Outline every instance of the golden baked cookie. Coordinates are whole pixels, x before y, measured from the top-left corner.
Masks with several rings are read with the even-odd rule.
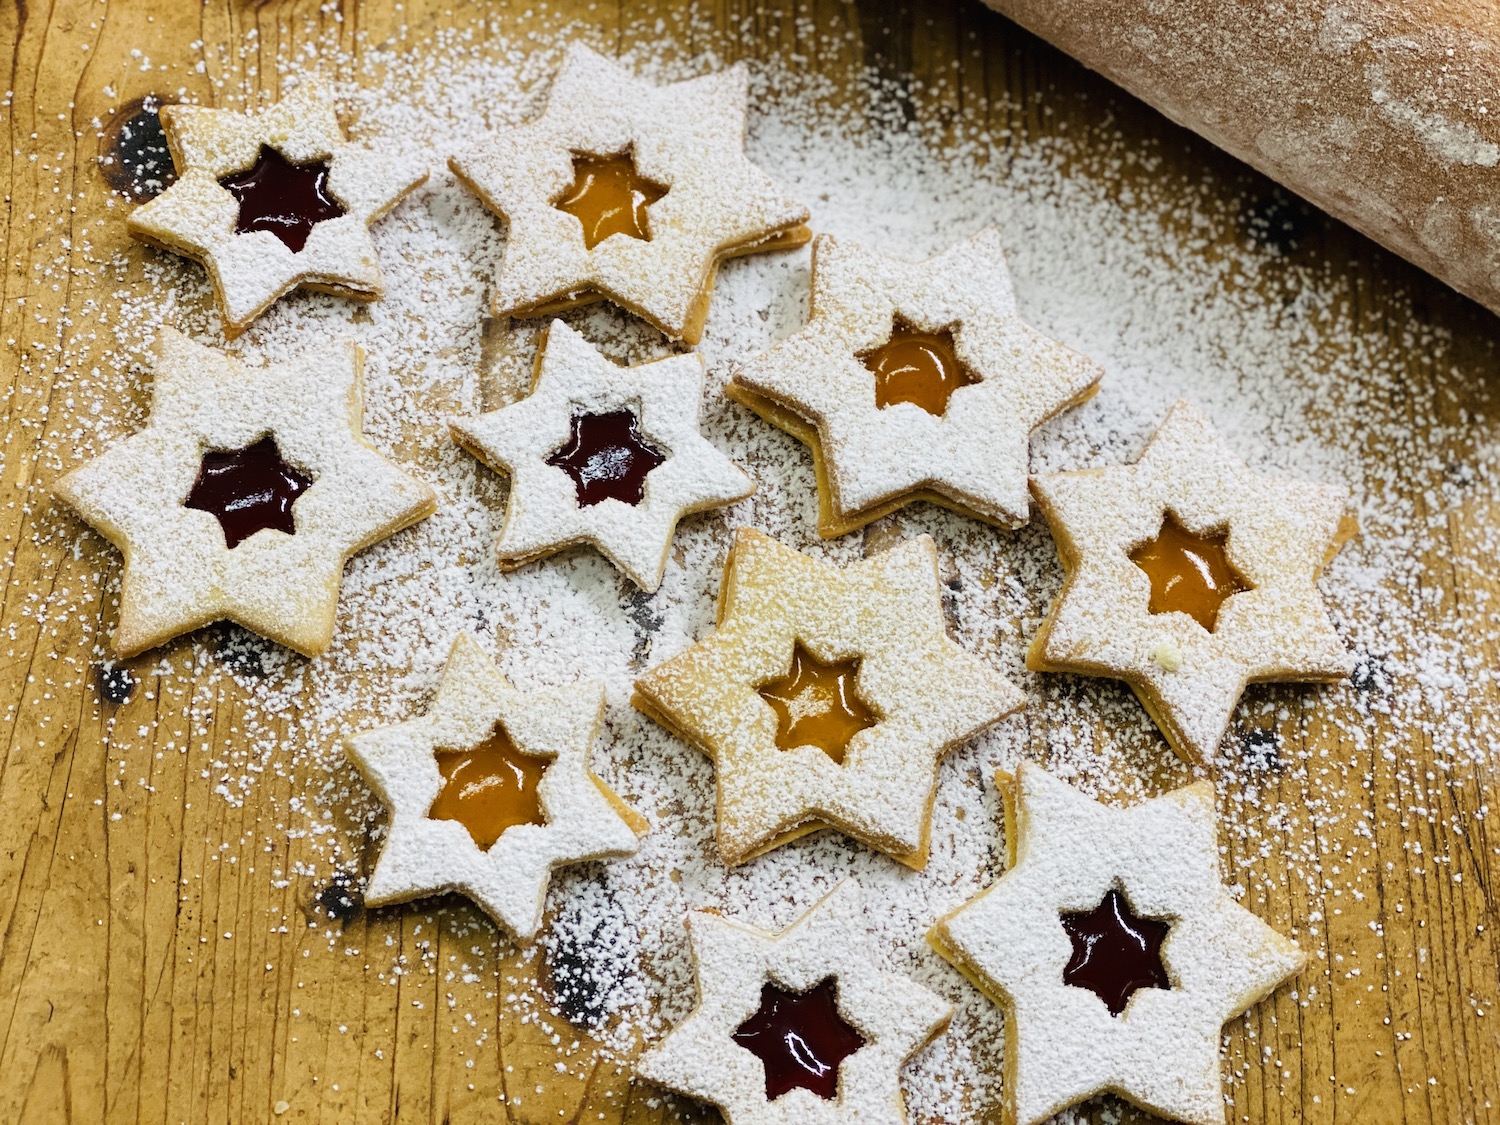
[[[934,925],[928,940],[984,993],[1007,1010],[1002,1119],[1009,1125],[1033,1125],[1096,1093],[1113,1092],[1156,1114],[1197,1125],[1224,1125],[1220,1075],[1221,1025],[1257,1002],[1305,965],[1305,954],[1239,904],[1221,882],[1212,785],[1203,781],[1128,808],[1110,808],[1082,795],[1036,766],[1023,762],[1013,780],[1001,774],[1009,868],[991,887]]]
[[[1318,576],[1355,529],[1346,489],[1253,472],[1223,443],[1201,411],[1182,401],[1173,407],[1135,465],[1037,476],[1031,487],[1052,531],[1067,578],[1062,591],[1028,650],[1028,666],[1036,670],[1119,677],[1129,683],[1175,751],[1189,762],[1212,759],[1246,683],[1262,681],[1335,681],[1348,675],[1353,666],[1317,589]]]
[[[953,1008],[945,1000],[906,977],[879,967],[859,886],[852,879],[843,882],[786,930],[771,934],[733,922],[708,911],[696,912],[686,920],[693,948],[699,999],[694,1011],[636,1064],[640,1075],[689,1096],[719,1106],[734,1125],[900,1125],[907,1119],[899,1080],[901,1065],[946,1027]]]
[[[700,340],[717,267],[723,258],[800,245],[809,238],[807,209],[791,200],[744,152],[748,74],[743,66],[661,87],[644,82],[588,47],[571,44],[542,116],[528,124],[498,131],[473,152],[450,159],[451,168],[508,226],[507,243],[491,306],[495,315],[542,316],[604,298],[630,310],[673,338],[691,344]]]
[[[331,642],[343,566],[350,556],[432,513],[437,504],[434,492],[381,455],[362,434],[362,352],[352,343],[332,340],[287,361],[256,367],[164,328],[158,337],[151,419],[145,428],[59,479],[53,491],[122,551],[125,561],[114,647],[123,656],[133,655],[216,620],[228,619],[311,657],[323,652]]]
[[[137,239],[199,260],[206,268],[222,313],[226,338],[234,338],[279,297],[298,287],[366,301],[382,295],[381,274],[368,227],[427,179],[427,169],[373,145],[347,142],[336,115],[331,91],[315,80],[298,85],[280,102],[250,114],[191,105],[161,107],[160,120],[178,175],[174,185],[130,214],[128,230]]]
[[[524,941],[533,937],[541,923],[551,870],[565,864],[633,854],[648,825],[589,769],[589,753],[603,720],[604,688],[594,681],[524,694],[515,690],[467,633],[456,638],[431,709],[420,718],[356,735],[346,742],[349,755],[390,810],[389,831],[364,895],[367,905],[379,906],[452,890],[468,895],[500,925]]]
[[[678,355],[631,367],[612,364],[562,321],[554,321],[540,343],[530,395],[507,407],[450,423],[455,437],[470,453],[511,480],[505,522],[497,547],[502,566],[513,568],[580,543],[593,544],[640,588],[654,592],[661,582],[675,528],[682,517],[731,503],[754,492],[754,482],[702,436],[698,427],[705,371],[698,354]]]
[[[732,866],[820,828],[833,827],[918,870],[926,864],[936,767],[942,753],[1022,707],[1022,692],[982,660],[959,647],[946,633],[933,540],[923,535],[843,570],[820,562],[749,528],[736,533],[720,593],[718,627],[707,639],[650,670],[636,681],[635,706],[711,756],[717,768],[719,853]]]
[[[912,264],[821,234],[813,244],[811,316],[803,330],[739,368],[727,393],[811,447],[819,492],[819,534],[836,537],[920,499],[1006,528],[1028,520],[1029,433],[1044,421],[1093,395],[1103,372],[1097,365],[1020,321],[998,233],[992,227],[926,261]]]

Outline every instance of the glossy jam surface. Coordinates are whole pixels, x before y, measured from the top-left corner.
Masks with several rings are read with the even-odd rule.
[[[299,165],[290,164],[275,148],[263,146],[255,164],[250,169],[219,180],[221,184],[240,204],[235,228],[238,233],[265,230],[275,235],[294,253],[302,251],[312,229],[317,223],[344,215],[345,209],[328,191],[329,166],[322,162]]]
[[[875,725],[878,717],[858,694],[855,681],[859,666],[858,659],[828,664],[818,661],[798,642],[793,649],[791,669],[787,676],[760,686],[759,693],[775,712],[778,720],[777,744],[783,751],[806,745],[817,746],[837,763],[842,764],[848,743],[860,731]]]
[[[259,530],[272,529],[295,535],[293,508],[296,501],[312,484],[312,480],[285,462],[273,437],[268,435],[246,447],[225,451],[210,450],[203,453],[199,473],[183,504],[187,508],[209,512],[218,519],[228,547],[232,549]]]
[[[497,726],[489,738],[475,747],[462,750],[439,748],[434,753],[444,784],[428,813],[429,819],[457,821],[465,827],[480,850],[489,850],[507,829],[517,825],[546,823],[537,790],[549,760],[519,752],[502,726]]]
[[[1136,916],[1118,890],[1111,889],[1093,911],[1061,914],[1060,921],[1072,943],[1073,953],[1063,972],[1063,983],[1093,991],[1106,1005],[1113,1017],[1122,1014],[1134,992],[1143,988],[1171,989],[1171,984],[1161,957],[1161,946],[1170,929],[1170,923]]]
[[[638,175],[632,153],[626,152],[604,157],[575,152],[573,158],[574,180],[553,206],[578,218],[582,225],[586,249],[591,249],[610,236],[618,234],[647,242],[651,238],[646,209],[665,195],[668,188]]]
[[[1220,608],[1233,595],[1251,588],[1232,567],[1226,555],[1227,532],[1201,537],[1188,532],[1169,511],[1165,516],[1160,530],[1155,538],[1132,551],[1129,558],[1151,578],[1149,609],[1152,614],[1179,612],[1188,614],[1208,631],[1213,633]]]
[[[804,1088],[829,1101],[838,1097],[838,1073],[842,1061],[866,1045],[862,1036],[842,1018],[838,1010],[835,978],[830,976],[803,994],[791,993],[767,981],[763,986],[760,1006],[732,1035],[734,1042],[755,1054],[764,1063],[767,1101],[775,1099],[795,1088]]]
[[[884,344],[859,356],[875,377],[876,405],[882,409],[897,403],[911,403],[936,416],[944,415],[953,393],[959,388],[979,381],[958,358],[952,332],[948,329],[933,333],[918,330],[898,318],[894,323],[890,339]]]
[[[666,456],[643,438],[634,411],[622,410],[599,414],[577,413],[572,416],[570,441],[547,458],[547,463],[566,472],[574,482],[579,506],[588,507],[612,498],[633,506],[642,502],[646,479],[650,472],[665,462]]]

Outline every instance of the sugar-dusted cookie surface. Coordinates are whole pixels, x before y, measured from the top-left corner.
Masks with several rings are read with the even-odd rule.
[[[1353,665],[1316,587],[1321,571],[1355,530],[1346,489],[1253,472],[1219,437],[1203,413],[1181,401],[1168,414],[1136,463],[1103,469],[1056,473],[1035,478],[1031,487],[1052,531],[1067,577],[1063,590],[1028,648],[1031,669],[1119,677],[1130,684],[1176,752],[1191,762],[1212,759],[1246,683],[1261,681],[1333,681],[1349,675]]]
[[[278,298],[298,286],[369,301],[382,294],[381,274],[368,227],[427,178],[427,169],[374,145],[348,142],[337,118],[331,91],[315,79],[301,83],[278,103],[249,114],[192,105],[168,105],[160,110],[161,124],[176,167],[177,181],[163,193],[131,213],[127,227],[135,238],[199,260],[206,268],[222,312],[226,337],[234,338]]]
[[[638,586],[652,592],[661,584],[674,531],[682,517],[731,503],[754,492],[754,481],[698,432],[705,366],[696,354],[674,356],[631,367],[614,365],[564,322],[554,321],[540,343],[530,396],[507,407],[450,423],[455,437],[471,454],[511,479],[505,522],[497,547],[502,565],[518,566],[583,542],[595,546]]]
[[[216,620],[229,619],[311,657],[321,653],[331,642],[343,566],[351,555],[430,514],[437,506],[434,492],[381,455],[362,434],[362,352],[352,343],[334,341],[319,345],[286,362],[256,367],[164,328],[158,337],[151,418],[145,428],[59,479],[53,490],[124,553],[125,565],[114,648],[127,657]]]
[[[748,79],[743,65],[660,88],[636,77],[584,45],[571,44],[542,116],[527,124],[496,132],[473,151],[449,160],[455,173],[508,222],[508,240],[492,298],[495,315],[546,315],[587,302],[606,298],[646,319],[673,338],[695,344],[701,336],[718,263],[726,257],[800,245],[808,240],[807,212],[749,160],[744,151]]]
[[[1036,766],[1023,762],[1012,783],[1002,775],[1010,869],[987,890],[937,923],[928,939],[987,995],[1007,1009],[1003,1109],[1007,1125],[1032,1125],[1096,1093],[1112,1091],[1157,1114],[1197,1125],[1221,1125],[1225,1118],[1219,1066],[1222,1026],[1305,966],[1303,952],[1237,903],[1221,882],[1212,786],[1203,781],[1127,808],[1111,808],[1088,798]]]
[[[920,498],[1007,528],[1027,522],[1030,432],[1042,422],[1093,395],[1103,372],[1097,365],[1021,321],[997,230],[990,228],[926,261],[912,263],[882,255],[857,244],[820,234],[813,246],[811,317],[803,330],[737,369],[728,394],[811,446],[819,492],[819,533],[825,537],[840,536]]]
[[[346,744],[349,755],[390,810],[389,832],[364,895],[367,905],[378,906],[451,890],[466,894],[516,937],[529,941],[539,928],[552,869],[564,864],[634,854],[647,823],[629,808],[589,768],[590,748],[598,734],[604,709],[604,686],[589,682],[523,694],[512,687],[469,634],[457,636],[431,708],[421,717],[351,737]]]
[[[819,828],[834,827],[916,869],[926,864],[936,765],[944,752],[1021,707],[1023,694],[1001,674],[951,640],[946,631],[933,540],[921,535],[843,570],[817,561],[751,528],[736,533],[720,591],[718,627],[707,639],[650,670],[636,681],[635,706],[711,756],[717,769],[719,853],[726,864],[737,864]]]
[[[943,999],[904,976],[882,970],[876,960],[858,883],[847,879],[788,928],[772,935],[703,911],[688,917],[700,1000],[691,1014],[636,1064],[639,1074],[666,1087],[719,1106],[734,1125],[900,1125],[906,1118],[899,1073],[903,1063],[945,1028],[953,1009]]]

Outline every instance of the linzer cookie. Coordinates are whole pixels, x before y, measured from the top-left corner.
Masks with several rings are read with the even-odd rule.
[[[749,528],[735,535],[720,593],[718,627],[709,638],[646,673],[636,683],[635,706],[708,754],[718,768],[718,849],[725,864],[737,864],[819,828],[833,827],[916,869],[926,864],[936,765],[943,752],[1021,707],[1023,696],[1007,679],[951,641],[946,633],[933,540],[923,535],[843,570],[819,562]]]
[[[1013,781],[1001,774],[1009,868],[989,889],[938,922],[928,937],[936,949],[1007,1012],[1003,1114],[1007,1125],[1032,1125],[1097,1093],[1113,1092],[1156,1114],[1200,1125],[1222,1125],[1225,1116],[1219,1069],[1221,1025],[1273,991],[1306,963],[1299,949],[1237,903],[1221,882],[1212,785],[1203,781],[1128,808],[1109,808],[1077,792],[1038,767],[1023,762]]]
[[[125,564],[114,648],[126,657],[225,617],[311,657],[324,651],[331,641],[343,565],[350,556],[434,511],[435,493],[382,456],[362,434],[362,353],[350,342],[327,343],[285,363],[253,367],[165,328],[158,337],[152,413],[145,429],[59,479],[54,491],[124,552]]]
[[[823,234],[813,244],[811,319],[800,332],[737,370],[728,394],[811,446],[819,492],[819,533],[827,538],[842,535],[916,500],[927,500],[999,526],[1017,526],[1028,519],[1029,435],[1036,425],[1094,394],[1102,373],[1096,365],[1020,321],[998,234],[991,228],[927,261],[911,264]]]
[[[900,1125],[906,1118],[899,1076],[901,1065],[947,1026],[952,1006],[904,976],[881,969],[876,959],[858,884],[847,879],[786,930],[773,934],[743,926],[703,910],[688,917],[700,999],[693,1012],[637,1064],[638,1073],[654,1082],[720,1107],[733,1125]]]
[[[278,103],[251,114],[187,105],[163,106],[159,118],[176,167],[177,181],[163,193],[131,213],[127,228],[136,238],[203,262],[222,310],[225,335],[233,339],[278,298],[298,286],[367,301],[380,297],[381,275],[368,227],[427,178],[426,169],[371,146],[347,142],[337,119],[331,93],[318,82],[303,82]]]
[[[648,825],[589,769],[590,748],[598,733],[604,709],[604,686],[590,682],[529,693],[516,692],[470,636],[462,633],[455,641],[432,707],[425,716],[349,738],[347,751],[390,810],[389,832],[365,892],[365,902],[373,907],[452,890],[467,895],[516,937],[528,941],[540,927],[550,872],[559,865],[633,854]]]
[[[744,66],[662,87],[642,81],[588,48],[573,43],[553,84],[545,114],[531,123],[497,132],[479,150],[450,160],[453,170],[490,208],[508,221],[508,239],[492,302],[495,315],[539,316],[604,298],[632,311],[674,338],[693,344],[700,339],[718,264],[724,258],[806,243],[808,214],[748,159],[744,151],[747,81]]]
[[[505,523],[497,548],[502,565],[515,567],[579,543],[592,543],[641,588],[653,592],[661,583],[675,526],[683,516],[730,503],[754,492],[754,482],[700,435],[698,427],[705,368],[697,354],[675,356],[633,367],[620,367],[608,361],[567,325],[555,320],[540,345],[531,395],[513,405],[451,424],[457,440],[483,462],[511,478]]]
[[[1345,489],[1254,473],[1223,443],[1204,416],[1188,403],[1176,404],[1134,465],[1036,477],[1032,489],[1053,533],[1068,580],[1029,649],[1028,665],[1037,670],[1120,677],[1128,682],[1179,755],[1192,762],[1213,757],[1246,683],[1258,681],[1333,681],[1349,675],[1352,665],[1316,587],[1321,571],[1355,529]]]

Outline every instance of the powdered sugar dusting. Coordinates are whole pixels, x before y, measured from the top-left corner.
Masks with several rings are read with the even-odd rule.
[[[259,359],[282,360],[335,333],[366,349],[367,432],[378,447],[438,489],[441,507],[429,520],[355,557],[346,574],[333,650],[311,663],[217,630],[148,658],[134,670],[193,718],[191,729],[156,734],[217,784],[221,799],[262,810],[242,837],[208,843],[223,864],[242,859],[258,878],[316,889],[372,860],[381,814],[342,757],[342,736],[420,713],[456,633],[473,630],[519,690],[602,679],[608,708],[594,768],[653,825],[635,858],[560,872],[548,900],[564,923],[545,935],[535,957],[592,960],[597,1044],[550,1012],[555,996],[499,973],[501,945],[469,909],[444,902],[411,934],[373,914],[365,948],[329,924],[329,946],[369,965],[370,985],[428,971],[469,1006],[461,1050],[495,1035],[494,1002],[555,1027],[566,1066],[601,1049],[619,1058],[686,1015],[694,996],[683,916],[705,906],[762,929],[784,928],[845,876],[859,878],[877,957],[957,1004],[952,1027],[906,1069],[908,1104],[918,1122],[968,1120],[998,1106],[1000,1015],[924,945],[928,924],[986,886],[998,861],[993,771],[1028,757],[1091,794],[1138,797],[1188,779],[1123,684],[1027,673],[1022,653],[1062,580],[1055,551],[1037,520],[1012,535],[921,505],[825,545],[815,539],[816,493],[806,449],[723,398],[732,365],[793,334],[805,320],[807,253],[756,255],[723,268],[700,350],[709,367],[703,433],[758,480],[756,495],[680,527],[659,592],[643,597],[601,559],[582,552],[502,575],[493,558],[506,486],[451,443],[443,420],[512,402],[528,387],[537,327],[484,318],[504,230],[442,165],[483,131],[536,116],[570,33],[517,45],[455,37],[414,51],[368,52],[341,72],[357,141],[377,136],[430,167],[432,179],[373,229],[388,294],[369,307],[311,293],[287,297],[254,323],[237,346]],[[1337,797],[1393,774],[1402,805],[1377,812],[1402,824],[1439,820],[1444,786],[1488,759],[1492,720],[1464,702],[1490,682],[1494,637],[1471,624],[1487,611],[1468,576],[1490,574],[1500,545],[1482,529],[1498,503],[1485,390],[1442,335],[1415,317],[1402,332],[1362,323],[1359,303],[1317,269],[1242,245],[1222,187],[1165,180],[1106,126],[1071,141],[1032,142],[903,106],[876,82],[853,108],[788,62],[753,71],[749,157],[813,211],[812,227],[915,261],[995,223],[1000,228],[1023,319],[1106,367],[1099,396],[1039,429],[1032,448],[1035,473],[1129,461],[1175,400],[1188,393],[1251,466],[1349,487],[1364,532],[1332,565],[1321,586],[1358,667],[1347,685],[1253,690],[1236,714],[1217,775],[1227,873],[1258,912],[1271,894],[1262,855],[1275,851],[1300,878],[1294,938],[1315,960],[1294,987],[1304,1004],[1350,969],[1326,925],[1343,900],[1379,894],[1373,852],[1327,856],[1328,840],[1373,836]],[[832,833],[802,840],[729,872],[713,855],[713,771],[706,759],[628,708],[631,680],[708,633],[730,530],[746,524],[842,566],[899,536],[934,536],[954,637],[1028,691],[1028,710],[949,755],[940,768],[929,865],[917,874]],[[201,269],[136,249],[126,259],[82,265],[81,305],[102,327],[56,358],[58,410],[46,421],[35,475],[44,483],[143,423],[149,343],[165,324],[220,346],[223,330]],[[60,583],[27,609],[37,630],[81,618],[104,657],[119,573],[112,561],[97,584]],[[659,334],[606,307],[565,317],[615,363],[639,363],[672,350]],[[625,61],[660,82],[716,68],[710,38],[666,27]],[[148,784],[145,727],[112,734],[121,785]],[[32,495],[41,536],[82,546],[90,533]],[[1472,613],[1437,604],[1427,571],[1452,569]],[[1403,377],[1411,354],[1422,352],[1438,374],[1419,387]],[[1312,750],[1294,757],[1277,730],[1307,729]],[[1464,524],[1463,552],[1445,546],[1453,520]],[[314,69],[311,55],[284,61],[288,75]],[[1418,742],[1438,768],[1412,768]]]

